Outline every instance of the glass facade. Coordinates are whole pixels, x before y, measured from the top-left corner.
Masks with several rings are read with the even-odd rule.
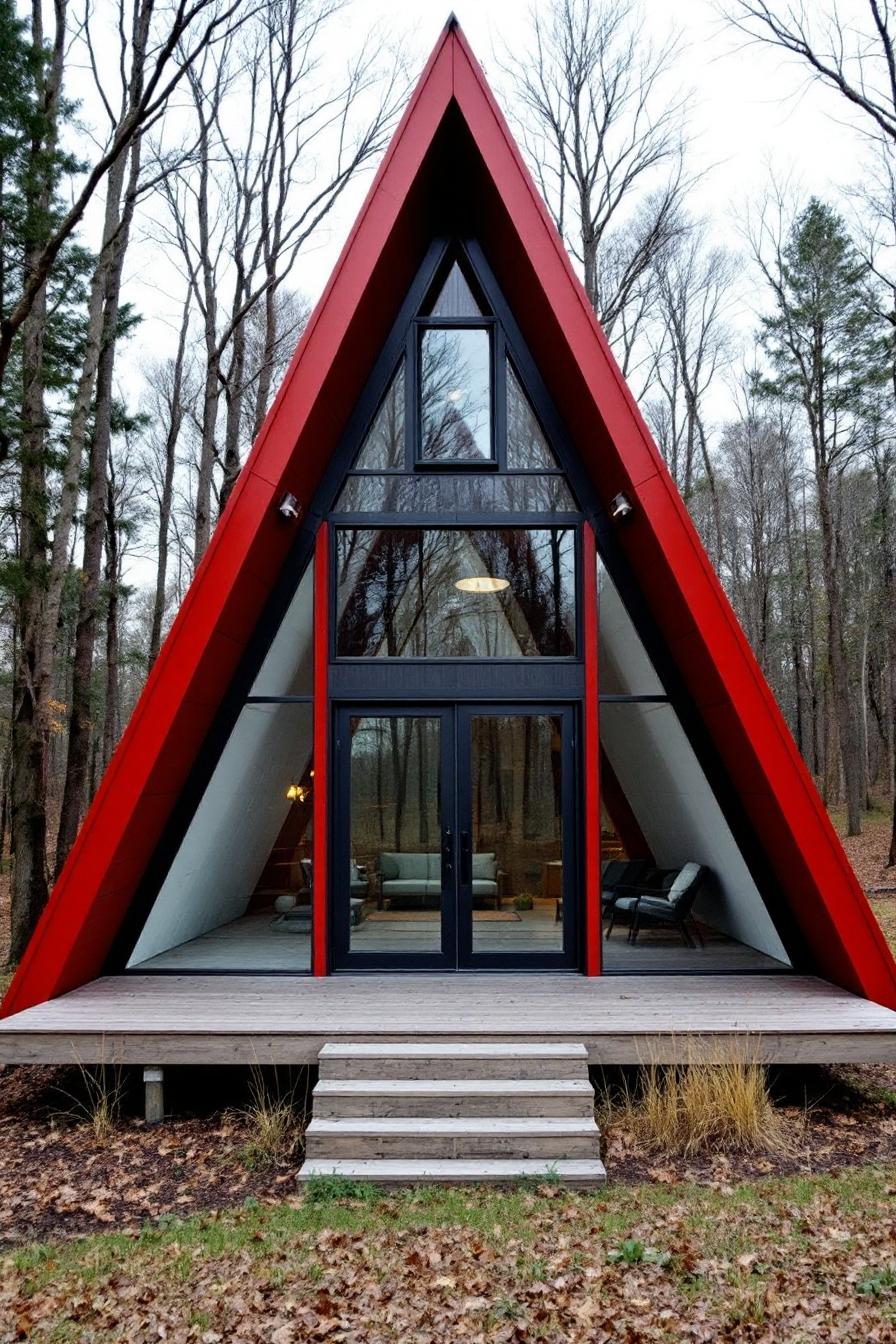
[[[453,472],[449,474],[359,474],[348,477],[338,497],[335,512],[348,514],[367,513],[449,515],[455,514],[576,513],[577,505],[565,478],[558,474],[497,474]]]
[[[580,504],[563,468],[564,450],[549,404],[526,391],[526,361],[482,299],[487,291],[455,260],[444,264],[421,308],[363,404],[365,420],[321,514],[330,518],[330,564],[325,617],[316,623],[313,567],[303,572],[174,855],[127,964],[144,970],[308,971],[311,964],[314,809],[324,808],[332,858],[326,901],[332,965],[581,967],[583,902],[581,784],[584,772],[600,773],[602,922],[597,930],[605,973],[784,969],[787,956],[747,860],[688,733],[688,714],[663,681],[674,676],[617,554],[598,566],[599,759],[583,760],[584,650],[579,624]],[[341,664],[330,669],[331,793],[317,797],[312,749],[315,637]],[[543,662],[534,675],[520,666],[525,659]],[[463,672],[444,664],[466,659]]]
[[[314,792],[312,707],[308,703],[249,704],[242,710],[175,856],[131,956],[128,967],[144,970],[205,970],[226,969],[308,971],[310,963],[313,868],[312,835]]]
[[[575,532],[570,528],[441,529],[391,527],[387,528],[339,528],[336,532],[336,653],[343,657],[487,658],[568,657],[576,652]]]
[[[350,866],[341,889],[348,892],[351,950],[390,953],[438,953],[441,948],[441,921],[445,878],[442,849],[442,720],[435,715],[351,715],[348,725],[350,741],[350,828],[348,852],[340,860]]]
[[[405,461],[405,381],[404,362],[402,362],[392,380],[355,461],[355,469],[369,471],[386,471],[403,469]]]

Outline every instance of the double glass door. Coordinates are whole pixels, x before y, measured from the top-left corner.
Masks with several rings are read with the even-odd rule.
[[[343,707],[337,712],[335,757],[338,792],[335,834],[333,928],[336,965],[377,967],[560,967],[577,963],[575,888],[573,713],[570,706],[439,706],[404,709],[385,706]]]

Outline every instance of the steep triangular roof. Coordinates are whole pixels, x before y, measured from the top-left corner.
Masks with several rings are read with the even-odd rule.
[[[99,973],[295,536],[277,513],[286,490],[308,506],[424,252],[459,197],[445,185],[457,180],[459,164],[475,233],[604,506],[623,490],[636,508],[616,538],[749,821],[758,836],[806,948],[806,965],[844,987],[896,1008],[896,967],[798,752],[614,358],[482,73],[453,19],[437,43],[206,553],[2,1006],[6,1015],[76,987]]]

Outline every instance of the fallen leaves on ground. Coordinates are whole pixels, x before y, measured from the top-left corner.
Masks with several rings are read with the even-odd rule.
[[[234,1108],[169,1120],[152,1128],[130,1115],[120,1119],[105,1142],[96,1139],[89,1125],[72,1116],[79,1071],[61,1068],[24,1067],[0,1070],[0,1247],[48,1238],[81,1236],[108,1228],[139,1229],[146,1219],[236,1208],[247,1198],[277,1199],[292,1188],[301,1148],[283,1162],[259,1166],[255,1159],[251,1117]],[[791,1097],[812,1088],[809,1104],[783,1102],[794,1144],[786,1154],[715,1154],[672,1161],[645,1151],[624,1125],[609,1125],[604,1132],[605,1161],[614,1181],[672,1186],[686,1181],[720,1189],[765,1176],[816,1173],[876,1162],[896,1162],[896,1105],[877,1094],[887,1082],[892,1066],[881,1066],[869,1077],[864,1066],[851,1070],[849,1082],[868,1089],[866,1096],[842,1084],[837,1074],[821,1070],[782,1070]]]
[[[540,1340],[570,1344],[680,1340],[796,1344],[796,1340],[886,1344],[896,1338],[896,1165],[843,1174],[762,1182],[727,1193],[698,1187],[615,1186],[604,1191],[575,1193],[552,1186],[517,1191],[421,1191],[349,1201],[303,1198],[153,1227],[127,1237],[120,1234],[24,1251],[3,1263],[0,1291],[0,1342],[77,1340],[219,1344],[288,1344],[318,1340],[351,1344],[441,1344],[445,1340],[509,1344]]]

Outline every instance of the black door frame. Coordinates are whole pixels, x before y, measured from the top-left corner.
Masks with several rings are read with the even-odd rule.
[[[579,770],[579,703],[537,701],[423,701],[408,705],[359,699],[332,706],[333,824],[330,834],[329,942],[332,971],[497,970],[580,970],[581,954],[578,867],[581,841],[576,783]],[[460,832],[472,834],[471,739],[469,728],[474,715],[550,715],[561,719],[562,873],[563,950],[555,952],[482,953],[473,949],[472,895],[471,876],[462,863]],[[424,717],[440,719],[441,745],[440,763],[442,884],[440,952],[364,952],[351,949],[349,866],[343,861],[350,844],[350,719],[356,717]]]

